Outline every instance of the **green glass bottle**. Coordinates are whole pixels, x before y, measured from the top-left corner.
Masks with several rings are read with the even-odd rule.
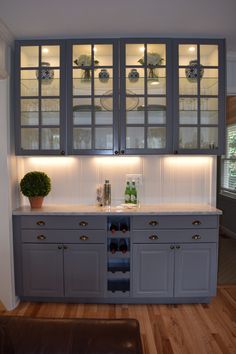
[[[126,204],[131,203],[131,191],[130,182],[128,181],[126,182],[125,195],[125,202]]]
[[[137,191],[135,183],[135,181],[132,181],[131,192],[131,203],[136,204],[137,204]]]

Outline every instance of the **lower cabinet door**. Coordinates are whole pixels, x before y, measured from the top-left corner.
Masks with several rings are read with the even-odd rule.
[[[63,282],[63,253],[62,246],[58,246],[57,244],[23,244],[23,296],[53,297],[59,297],[64,295]]]
[[[65,292],[65,296],[70,297],[99,297],[104,296],[105,287],[104,283],[105,265],[105,246],[102,244],[89,244],[85,245],[81,244],[75,244],[77,245],[68,244],[64,250],[64,272]]]
[[[175,250],[175,282],[174,295],[177,297],[208,297],[216,294],[217,270],[217,251],[215,243],[203,243],[201,244],[185,244],[179,245],[179,248]]]
[[[173,297],[173,279],[174,271],[173,273],[174,261],[174,250],[170,248],[170,245],[164,244],[133,244],[133,297]]]

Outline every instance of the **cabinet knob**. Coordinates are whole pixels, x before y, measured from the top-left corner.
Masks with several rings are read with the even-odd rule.
[[[65,151],[63,150],[59,153],[63,156],[65,155]]]
[[[37,238],[39,240],[45,240],[46,238],[46,236],[42,235],[38,235]]]
[[[114,153],[116,155],[120,154],[118,153],[120,152],[116,150]]]
[[[155,241],[153,240],[157,240],[160,238],[156,235],[152,235],[148,237],[150,238],[148,239]]]
[[[199,220],[194,220],[192,223],[192,225],[198,226],[196,225],[201,225],[201,221]]]
[[[58,249],[61,250],[62,248],[62,246],[58,246]]]
[[[177,244],[176,249],[180,249],[180,246],[178,245]]]
[[[89,239],[89,237],[84,235],[82,235],[81,237],[80,235],[80,240],[85,241]]]
[[[68,248],[68,246],[64,245],[63,248],[65,250],[69,249]]]
[[[45,226],[45,222],[41,220],[40,220],[35,223],[39,226]]]
[[[124,150],[120,150],[120,154],[123,155],[124,155],[125,150],[124,152]]]
[[[79,224],[80,226],[85,227],[88,225],[88,222],[84,221],[81,221]]]
[[[199,235],[193,235],[192,238],[193,240],[197,240],[201,239],[201,236]]]
[[[170,247],[171,251],[172,250],[175,248],[172,244]]]
[[[154,226],[160,225],[159,224],[157,221],[153,220],[149,222],[149,225]]]

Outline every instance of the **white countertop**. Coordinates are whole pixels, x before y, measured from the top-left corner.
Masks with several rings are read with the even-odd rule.
[[[131,215],[151,215],[149,214],[163,215],[218,215],[222,214],[222,211],[212,206],[203,204],[174,204],[143,205],[132,208],[125,207],[123,206],[101,207],[93,205],[46,205],[39,209],[31,209],[30,206],[24,206],[20,207],[13,211],[13,215],[87,215],[85,214],[94,215],[110,215],[114,214]]]

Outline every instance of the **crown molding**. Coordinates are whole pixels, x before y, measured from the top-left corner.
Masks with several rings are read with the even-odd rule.
[[[14,41],[14,37],[10,30],[9,29],[3,22],[0,18],[0,39],[1,39],[7,43],[8,45],[12,45],[13,41]]]

